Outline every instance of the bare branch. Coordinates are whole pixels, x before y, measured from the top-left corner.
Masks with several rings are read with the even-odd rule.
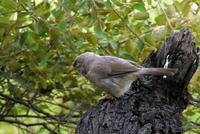
[[[170,28],[172,31],[173,34],[174,32],[174,30],[170,22],[166,12],[165,11],[161,4],[160,0],[157,0],[157,2],[158,4],[165,16],[168,24]]]
[[[197,100],[192,98],[192,99],[189,100],[189,104],[194,105],[192,106],[200,107],[200,100]]]

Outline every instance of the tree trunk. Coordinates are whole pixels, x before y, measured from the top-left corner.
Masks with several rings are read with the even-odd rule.
[[[191,33],[187,30],[182,30],[179,32],[174,34],[166,39],[165,43],[161,46],[159,50],[150,54],[148,58],[144,61],[143,66],[150,67],[163,67],[168,59],[169,64],[168,65],[169,68],[178,68],[178,72],[176,76],[164,78],[163,76],[147,76],[139,78],[133,82],[132,87],[125,95],[117,99],[111,100],[103,100],[99,101],[97,105],[88,110],[79,121],[76,132],[78,134],[180,134],[184,133],[184,129],[181,120],[182,113],[188,104],[189,100],[191,97],[187,90],[188,83],[197,69],[198,63],[197,49],[194,44]]]

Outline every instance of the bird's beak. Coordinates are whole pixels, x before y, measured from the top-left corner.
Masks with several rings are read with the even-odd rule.
[[[72,64],[74,68],[75,66],[76,68],[77,63],[76,59]]]

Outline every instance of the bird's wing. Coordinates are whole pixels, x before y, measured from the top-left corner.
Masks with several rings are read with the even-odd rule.
[[[114,57],[110,56],[104,56],[103,59],[104,57],[104,61],[105,59],[107,64],[108,63],[111,69],[108,75],[109,76],[111,77],[116,76],[116,77],[119,76],[123,76],[129,73],[138,71],[138,67],[137,66],[130,63],[128,61],[121,58]]]
[[[144,67],[140,65],[133,61],[129,60],[127,60],[130,64],[134,65],[140,68],[142,68]]]

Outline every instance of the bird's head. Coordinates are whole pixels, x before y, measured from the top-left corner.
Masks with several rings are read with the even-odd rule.
[[[91,63],[94,59],[96,56],[97,55],[91,52],[87,52],[85,53],[84,53],[76,57],[76,59],[74,61],[73,65],[76,70],[82,75],[86,75],[89,69]]]

